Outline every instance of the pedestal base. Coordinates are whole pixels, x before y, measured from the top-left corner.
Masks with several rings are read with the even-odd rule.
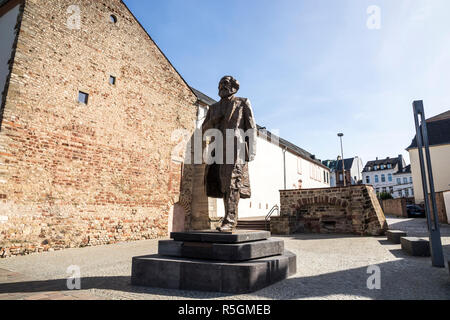
[[[132,284],[134,285],[183,290],[206,291],[237,294],[250,293],[261,289],[282,280],[296,273],[296,256],[290,252],[286,251],[283,255],[237,263],[215,262],[184,258],[166,257],[158,255],[139,257],[133,258],[132,275]]]
[[[288,277],[296,273],[296,256],[290,252],[284,250],[284,244],[283,240],[270,239],[270,232],[264,231],[246,231],[240,230],[235,232],[223,233],[212,231],[202,231],[175,233],[170,234],[173,240],[160,241],[158,255],[134,257],[132,263],[132,284],[134,285],[183,290],[207,291],[238,294],[254,292]]]

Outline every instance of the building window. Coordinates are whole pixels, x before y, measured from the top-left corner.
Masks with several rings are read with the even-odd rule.
[[[366,178],[366,183],[369,184],[370,184],[370,178],[368,175]]]
[[[400,191],[402,190],[398,191],[398,196],[401,197],[402,197],[402,191]]]
[[[411,196],[414,196],[414,189],[411,189]]]
[[[383,187],[382,190],[383,193],[386,193],[387,192],[387,188],[385,187]]]
[[[382,182],[386,182],[386,178],[384,174],[381,175],[381,180]]]
[[[381,167],[381,170],[383,170],[385,169],[385,165],[381,165],[380,169]]]
[[[116,16],[114,15],[110,15],[110,22],[114,23],[115,24],[116,24],[118,20]]]
[[[378,170],[378,166],[376,164],[374,167],[375,172],[376,171]]]
[[[343,182],[343,174],[339,174],[339,181],[342,182]]]
[[[111,85],[115,85],[116,83],[116,77],[112,76],[110,76],[109,81],[109,82]]]
[[[401,185],[401,178],[397,178],[397,184],[400,185]]]
[[[394,181],[393,180],[392,174],[388,174],[388,181],[390,182]]]
[[[408,183],[408,179],[406,177],[404,178],[403,179],[404,184],[407,184]]]
[[[411,176],[409,179],[410,183],[413,183],[413,178]]]
[[[409,197],[409,189],[406,189],[405,191],[406,197]]]
[[[393,187],[389,187],[389,191],[391,195],[392,193],[393,195],[394,191]]]
[[[390,164],[388,164],[387,167],[388,169],[392,169],[392,165]]]
[[[79,103],[86,104],[87,106],[89,98],[89,94],[79,91],[78,100]]]
[[[377,175],[375,175],[375,183],[379,183],[379,176]]]

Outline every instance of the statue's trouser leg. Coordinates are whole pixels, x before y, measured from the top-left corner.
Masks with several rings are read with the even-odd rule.
[[[222,226],[230,226],[234,228],[237,226],[238,212],[238,207],[240,199],[240,191],[237,189],[232,189],[226,193],[224,198],[225,212],[225,216],[223,221]]]

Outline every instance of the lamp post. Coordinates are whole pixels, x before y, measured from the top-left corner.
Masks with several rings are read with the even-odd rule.
[[[343,143],[342,139],[344,135],[343,133],[338,133],[338,137],[340,138],[341,148],[342,165],[343,175],[343,181],[344,187],[346,187],[345,170],[345,164],[343,150]]]

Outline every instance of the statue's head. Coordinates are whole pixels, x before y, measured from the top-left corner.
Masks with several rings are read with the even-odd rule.
[[[225,76],[220,80],[219,85],[219,96],[222,98],[226,98],[231,96],[237,93],[240,87],[239,83],[236,79],[231,76]]]

